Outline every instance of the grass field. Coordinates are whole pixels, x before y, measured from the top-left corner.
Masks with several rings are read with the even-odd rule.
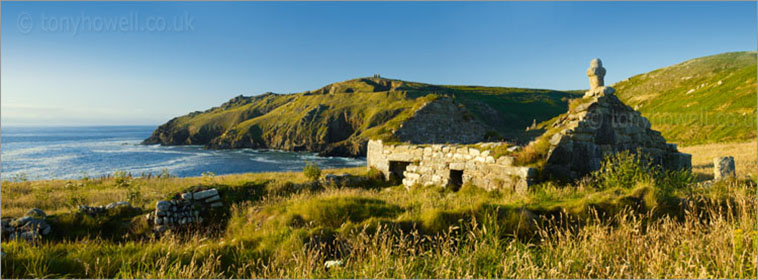
[[[680,147],[680,151],[692,154],[693,173],[697,174],[703,178],[709,179],[713,179],[713,158],[723,156],[734,156],[736,171],[738,177],[748,177],[755,181],[757,169],[756,162],[758,158],[758,142],[752,140],[752,142],[736,143],[705,144],[686,147]]]
[[[375,173],[362,168],[326,171],[333,174],[347,172],[369,178],[364,183],[303,188],[308,181],[302,173],[271,173],[185,178],[130,178],[121,174],[107,178],[2,183],[2,216],[16,216],[35,206],[55,215],[48,219],[54,229],[77,227],[70,232],[57,232],[42,243],[3,241],[2,278],[313,278],[745,278],[756,278],[756,185],[753,181],[738,180],[722,182],[707,187],[685,173],[661,174],[647,169],[622,156],[617,169],[597,173],[571,185],[539,184],[523,194],[500,191],[487,192],[469,184],[456,192],[436,186],[406,188],[381,182]],[[120,211],[95,220],[67,213],[74,208],[67,201],[83,201],[94,206],[128,198],[130,192],[141,192],[135,204],[151,209],[156,200],[196,185],[218,187],[227,206],[224,217],[198,232],[175,232],[159,239],[144,233],[143,216],[125,217]],[[324,262],[339,259],[343,265],[326,270]],[[692,147],[694,151],[708,151],[709,147]],[[126,227],[107,220],[126,221]],[[732,147],[737,152],[747,143]],[[105,223],[116,227],[104,229]]]

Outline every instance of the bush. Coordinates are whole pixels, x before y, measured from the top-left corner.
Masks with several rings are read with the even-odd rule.
[[[636,183],[643,181],[652,181],[655,170],[652,165],[652,161],[648,157],[626,151],[623,151],[618,153],[607,156],[602,164],[601,168],[592,174],[596,182],[599,189],[606,189],[618,187],[628,189],[634,187]]]
[[[548,152],[550,148],[550,144],[546,136],[538,139],[533,143],[524,147],[519,151],[514,154],[514,164],[519,165],[526,166],[530,166],[541,167],[545,160]]]
[[[317,180],[320,178],[321,174],[321,170],[316,163],[306,161],[306,164],[304,168],[303,167],[303,172],[306,177],[311,180]]]
[[[375,167],[371,167],[368,171],[366,177],[367,177],[371,180],[377,181],[381,181],[385,178],[383,173],[376,168]]]
[[[116,187],[124,188],[128,188],[131,184],[132,180],[132,176],[124,171],[115,171],[113,175],[114,179],[115,179],[114,182]]]

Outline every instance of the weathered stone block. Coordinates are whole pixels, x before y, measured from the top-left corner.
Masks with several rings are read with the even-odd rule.
[[[496,161],[497,164],[506,165],[512,165],[513,163],[514,158],[510,156],[500,156]]]
[[[714,180],[723,180],[737,177],[736,176],[734,158],[731,156],[727,156],[725,157],[720,157],[714,158]]]
[[[201,200],[205,199],[209,197],[216,196],[218,195],[218,190],[214,189],[204,190],[206,191],[195,192],[193,195],[195,200]]]
[[[171,203],[167,201],[161,200],[156,203],[156,209],[160,211],[168,211],[171,207]]]
[[[449,168],[449,169],[456,170],[463,170],[465,168],[465,164],[462,162],[453,162],[455,163],[450,163]]]
[[[206,203],[211,203],[217,201],[221,200],[220,199],[220,196],[216,195],[211,197],[210,197],[206,199],[205,200]]]

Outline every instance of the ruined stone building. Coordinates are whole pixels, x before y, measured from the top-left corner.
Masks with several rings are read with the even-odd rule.
[[[469,182],[485,189],[510,189],[516,191],[524,191],[536,181],[537,172],[535,168],[514,164],[514,157],[508,154],[496,157],[491,150],[506,143],[472,143],[486,132],[474,119],[460,117],[466,114],[448,98],[442,98],[419,109],[411,122],[398,129],[397,134],[409,133],[408,144],[385,143],[380,140],[369,140],[367,151],[367,165],[381,171],[387,179],[395,177],[408,187],[416,184],[449,186],[456,188]],[[599,59],[593,59],[587,72],[591,87],[581,99],[573,101],[567,112],[557,117],[553,122],[546,125],[544,134],[535,138],[527,145],[540,145],[548,148],[542,171],[552,177],[576,179],[600,168],[602,161],[606,155],[625,150],[641,152],[651,157],[655,163],[671,170],[691,169],[691,155],[678,152],[676,144],[668,144],[658,131],[652,130],[649,121],[639,113],[618,99],[613,88],[604,86],[605,69]],[[525,147],[513,146],[507,150],[516,151]]]

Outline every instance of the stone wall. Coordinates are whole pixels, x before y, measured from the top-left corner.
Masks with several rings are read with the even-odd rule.
[[[389,144],[385,145],[381,140],[372,140],[368,142],[367,162],[368,166],[375,168],[382,172],[388,180],[393,178],[402,179],[402,183],[407,187],[417,184],[428,185],[437,185],[457,188],[463,184],[470,183],[488,190],[501,189],[508,189],[518,192],[525,191],[529,185],[533,183],[536,172],[535,168],[512,166],[513,158],[506,156],[495,159],[488,150],[483,151],[479,149],[462,145],[449,145],[435,144],[429,145]]]
[[[155,211],[146,215],[148,223],[151,224],[156,232],[161,233],[167,230],[179,227],[185,227],[194,224],[199,224],[203,222],[206,215],[211,208],[215,208],[224,206],[218,191],[216,188],[200,191],[183,193],[179,196],[170,200],[161,200],[157,202]]]
[[[652,130],[650,122],[639,113],[619,100],[614,94],[615,90],[610,87],[599,87],[587,92],[582,99],[575,101],[575,105],[567,113],[562,115],[547,131],[556,131],[554,135],[549,135],[550,148],[548,153],[545,170],[555,177],[576,179],[600,168],[602,162],[607,155],[621,151],[641,152],[651,157],[655,163],[669,170],[691,169],[691,155],[678,152],[676,144],[668,144],[658,131]]]
[[[442,96],[436,100],[429,102],[415,112],[413,116],[405,122],[394,133],[397,139],[415,144],[434,144],[451,143],[468,144],[483,141],[487,133],[487,129],[485,125],[479,121],[463,107],[455,103],[450,97]]]
[[[131,204],[126,201],[117,201],[119,202],[114,202],[107,205],[96,206],[80,205],[78,208],[78,212],[81,213],[92,216],[93,217],[106,214],[108,210],[113,209],[119,207],[128,207],[132,208]],[[141,209],[137,208],[138,212],[141,212]]]

